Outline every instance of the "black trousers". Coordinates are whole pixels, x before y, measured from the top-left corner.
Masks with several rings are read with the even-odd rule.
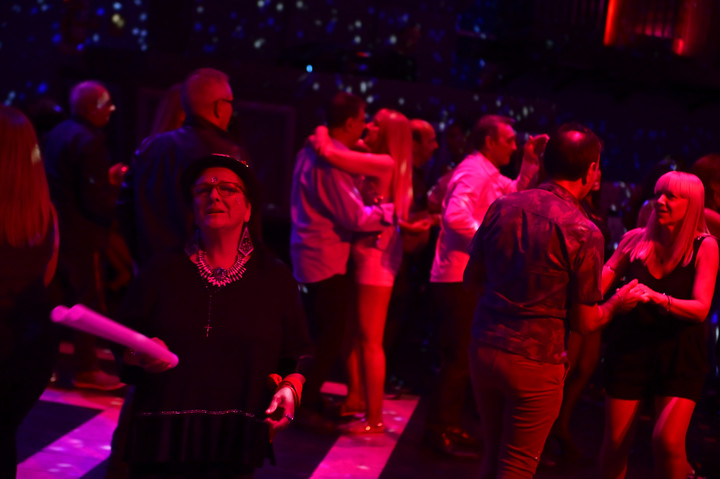
[[[425,426],[430,429],[441,430],[450,427],[459,427],[470,381],[468,348],[470,343],[473,312],[476,304],[476,299],[474,294],[464,289],[462,283],[431,283],[432,293],[440,314],[439,334],[441,367],[436,386],[431,393],[429,410]]]
[[[58,350],[57,332],[53,326],[48,326],[45,330],[29,339],[15,343],[9,355],[3,357],[0,367],[0,477],[14,479],[16,475],[17,454],[16,449],[16,436],[19,426],[30,411],[46,387],[51,376]]]
[[[354,291],[354,283],[348,274],[333,276],[325,280],[314,283],[308,283],[303,286],[301,297],[306,311],[310,333],[315,345],[314,360],[308,372],[303,390],[303,404],[309,408],[318,411],[322,408],[320,389],[322,385],[328,378],[337,360],[340,359],[347,343],[346,333],[351,316],[355,312]]]

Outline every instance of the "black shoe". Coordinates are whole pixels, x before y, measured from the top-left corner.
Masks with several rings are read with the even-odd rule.
[[[314,432],[325,434],[334,434],[338,433],[336,424],[319,413],[301,406],[296,412],[294,419],[294,423],[297,427]]]
[[[565,437],[551,434],[546,440],[545,446],[540,459],[540,464],[547,468],[560,465],[581,466],[589,466],[593,464],[594,459],[583,452],[570,437]]]
[[[404,395],[412,394],[412,390],[407,386],[405,385],[403,381],[396,378],[391,378],[386,387],[384,393],[384,399],[392,400],[401,398]]]
[[[427,429],[424,434],[424,442],[434,450],[444,455],[458,458],[469,459],[479,459],[479,451],[475,448],[466,446],[457,441],[453,434],[448,432],[448,430],[440,431]]]
[[[473,436],[468,432],[458,427],[448,427],[444,432],[450,437],[452,441],[464,447],[475,449],[479,449],[480,445],[478,439]]]

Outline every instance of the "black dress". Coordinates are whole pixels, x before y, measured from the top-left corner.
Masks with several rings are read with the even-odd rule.
[[[20,424],[47,385],[51,375],[58,348],[58,338],[56,329],[49,319],[50,305],[43,282],[43,277],[53,252],[54,233],[51,225],[45,238],[37,245],[17,248],[7,245],[0,245],[0,477],[15,478],[16,462],[15,435]]]
[[[240,279],[221,288],[210,286],[202,279],[195,264],[184,253],[161,256],[148,265],[131,288],[118,316],[120,320],[150,337],[159,337],[180,358],[177,368],[158,374],[145,373],[134,367],[135,378],[124,376],[136,384],[127,454],[127,458],[134,470],[171,472],[220,467],[231,471],[242,472],[260,466],[269,452],[268,427],[263,421],[274,390],[268,383],[268,375],[275,372],[284,375],[294,371],[297,359],[309,351],[309,342],[305,322],[296,284],[288,268],[278,261],[253,255],[246,265],[247,269]]]
[[[616,316],[608,329],[606,357],[606,389],[610,397],[632,400],[650,398],[656,396],[679,397],[697,401],[701,394],[705,377],[709,369],[706,342],[706,323],[687,321],[666,313],[664,307],[651,303],[641,304],[629,312]],[[687,266],[679,265],[670,273],[661,279],[653,278],[641,260],[631,261],[626,276],[627,280],[636,279],[656,291],[678,299],[691,299],[695,275],[695,263],[700,245],[708,236],[700,236],[693,242],[693,257]]]

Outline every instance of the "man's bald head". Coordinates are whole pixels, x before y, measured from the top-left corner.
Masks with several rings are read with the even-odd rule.
[[[431,160],[433,154],[438,147],[435,131],[431,124],[424,120],[420,119],[412,119],[410,122],[412,131],[413,145],[413,162],[415,167],[421,167],[426,164]]]
[[[543,160],[545,170],[549,177],[554,179],[571,181],[581,179],[585,176],[592,163],[599,162],[602,144],[599,138],[588,128],[577,123],[566,123],[561,126],[550,138],[545,149]]]
[[[181,91],[181,103],[187,116],[196,115],[208,121],[226,131],[232,113],[232,106],[233,96],[228,77],[224,72],[211,68],[202,68],[192,72],[183,83]]]
[[[110,115],[115,108],[109,93],[105,86],[98,82],[94,81],[85,81],[74,86],[71,92],[70,99],[70,108],[72,114],[83,118],[98,127],[102,127],[108,123]]]

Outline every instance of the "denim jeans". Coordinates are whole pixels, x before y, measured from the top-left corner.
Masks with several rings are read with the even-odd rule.
[[[567,364],[547,364],[472,341],[470,347],[470,373],[476,402],[481,419],[485,450],[481,478],[511,479],[532,478],[536,470],[546,439],[557,416],[561,405]]]

